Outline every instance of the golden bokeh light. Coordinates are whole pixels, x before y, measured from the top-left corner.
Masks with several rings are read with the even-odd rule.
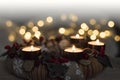
[[[53,22],[53,18],[50,16],[46,18],[46,20],[48,23],[52,23]]]
[[[24,39],[29,41],[30,40],[32,36],[30,32],[26,32],[24,36]]]
[[[34,26],[32,29],[33,32],[35,32],[39,30],[37,26]]]
[[[100,32],[99,36],[101,37],[99,38],[105,38],[106,36],[105,32]]]
[[[99,36],[99,31],[97,30],[93,30],[93,34],[97,36],[98,34]]]
[[[66,28],[61,27],[60,29],[59,27],[59,32],[60,34],[64,34],[66,30],[64,29]]]
[[[70,20],[74,22],[78,21],[78,17],[76,15],[70,14],[69,17]]]
[[[105,30],[105,34],[108,38],[111,34],[109,30]]]
[[[96,20],[94,19],[90,19],[89,23],[92,25],[95,25],[96,24]]]
[[[10,42],[14,42],[15,40],[15,35],[14,34],[10,34],[8,37],[8,39]]]
[[[81,26],[81,28],[85,31],[87,31],[89,28],[87,24],[86,23],[82,23]]]
[[[78,32],[80,35],[84,35],[85,33],[86,32],[82,29],[79,29]]]
[[[26,31],[26,26],[21,26],[20,29],[25,29]]]
[[[118,35],[117,34],[114,38],[114,40],[118,42],[119,40],[120,42],[120,36]]]
[[[21,28],[20,27],[19,33],[22,35],[26,34],[25,33],[25,29]]]
[[[31,21],[29,21],[27,25],[28,25],[29,28],[32,28],[34,25],[35,24]]]
[[[88,32],[88,35],[92,35],[93,34],[93,30],[89,29],[91,30],[88,30],[87,34]]]
[[[12,27],[13,26],[13,22],[9,20],[7,21],[6,22],[6,26],[8,27]]]
[[[94,34],[90,36],[91,41],[92,40],[96,40],[97,36],[96,38],[96,34],[95,36]]]
[[[112,26],[113,28],[115,24],[114,21],[109,21],[108,24],[108,26],[112,28]]]
[[[64,14],[62,15],[60,16],[62,17],[60,17],[62,21],[66,21],[67,20],[67,16]]]
[[[39,27],[43,27],[44,25],[44,21],[43,20],[39,20],[37,23],[37,24]]]
[[[39,39],[41,35],[41,32],[40,31],[36,31],[34,35],[37,39]]]

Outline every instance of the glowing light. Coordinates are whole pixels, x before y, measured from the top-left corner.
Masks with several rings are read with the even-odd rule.
[[[24,39],[28,41],[31,39],[31,33],[30,32],[26,32],[24,36]]]
[[[33,32],[35,32],[39,30],[37,26],[34,26],[32,29]]]
[[[67,16],[65,15],[61,15],[61,20],[63,21],[67,20]]]
[[[25,29],[21,28],[19,31],[20,34],[23,35],[25,34]]]
[[[8,40],[11,42],[15,41],[15,37],[14,34],[10,34],[8,37]]]
[[[97,30],[93,30],[93,34],[97,36],[99,33],[99,31]]]
[[[83,29],[79,29],[78,33],[81,35],[84,35],[85,31]]]
[[[75,15],[71,14],[69,17],[71,21],[72,20],[74,22],[76,22],[78,19],[79,18]]]
[[[111,35],[110,31],[109,30],[105,30],[105,34],[107,37]]]
[[[29,21],[27,25],[28,25],[29,28],[32,28],[34,25],[35,24],[31,21]]]
[[[96,24],[96,20],[94,19],[90,19],[89,23],[92,25],[95,25]]]
[[[105,38],[106,36],[105,32],[100,32],[100,35],[98,35],[102,38]]]
[[[12,21],[8,20],[7,22],[6,20],[6,26],[8,27],[12,27],[13,24]]]
[[[115,24],[114,21],[109,21],[108,24],[108,26],[112,28],[112,26],[113,28]]]
[[[88,32],[88,35],[92,35],[93,33],[93,31],[92,30],[88,30],[87,34]]]
[[[49,16],[49,18],[48,16],[46,20],[48,23],[52,23],[53,22],[53,18]]]
[[[59,32],[60,34],[64,34],[65,32],[65,28],[59,28]]]
[[[118,35],[117,34],[114,38],[115,41],[120,41],[120,36]]]
[[[37,24],[39,27],[43,27],[44,25],[44,21],[43,20],[39,20],[37,23]]]
[[[82,23],[81,26],[81,28],[85,31],[87,31],[89,28],[87,24],[86,23]]]
[[[36,31],[34,35],[37,39],[39,39],[41,35],[41,32],[40,31]]]
[[[95,36],[94,34],[90,36],[91,41],[92,40],[95,40],[96,38],[96,34]]]
[[[20,29],[25,29],[26,31],[26,26],[21,26]]]

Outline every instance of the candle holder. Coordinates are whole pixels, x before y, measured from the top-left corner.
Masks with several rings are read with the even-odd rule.
[[[22,59],[33,60],[31,59],[35,59],[41,54],[40,50],[42,49],[38,46],[37,47],[35,46],[32,51],[30,46],[26,46],[26,47],[21,48],[20,52],[20,56]]]
[[[104,54],[105,56],[105,44],[104,43],[99,41],[100,40],[95,40],[97,41],[92,41],[88,42],[88,46],[89,48],[97,50],[97,51],[101,53],[99,54],[103,56]]]
[[[83,36],[79,36],[79,34],[74,35],[76,36],[70,36],[70,42],[76,46],[77,47],[86,48],[87,46],[87,42]]]
[[[83,54],[83,49],[79,48],[77,48],[73,49],[74,45],[71,49],[71,47],[65,49],[63,55],[65,57],[72,61],[77,61],[81,59],[84,55]]]

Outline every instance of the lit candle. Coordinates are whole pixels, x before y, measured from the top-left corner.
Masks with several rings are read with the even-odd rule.
[[[40,49],[40,47],[36,47],[32,45],[33,46],[28,46],[23,48],[22,51],[30,52],[39,51]]]
[[[73,46],[65,49],[64,51],[66,52],[75,53],[79,53],[84,51],[80,48],[76,48],[74,44]]]
[[[24,59],[36,59],[40,54],[41,47],[37,46],[30,45],[32,46],[27,46],[22,48],[21,51],[21,57]]]
[[[84,39],[84,37],[83,37],[78,34],[74,35],[76,36],[70,36],[71,39]]]
[[[64,52],[63,56],[64,56],[70,59],[71,60],[79,60],[80,59],[83,52],[83,49],[79,48],[76,48],[74,44],[72,47],[69,47],[64,50]]]
[[[98,38],[96,41],[92,41],[88,42],[88,47],[92,49],[94,49],[100,52],[101,55],[104,55],[105,53],[105,43],[104,43],[100,41],[99,40]]]
[[[87,47],[87,43],[83,36],[81,36],[78,34],[70,36],[70,40],[72,44],[75,44],[75,46],[83,48],[86,48]]]

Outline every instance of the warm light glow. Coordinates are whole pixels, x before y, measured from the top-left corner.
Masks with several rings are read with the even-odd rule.
[[[28,25],[29,28],[32,28],[34,25],[35,24],[31,21],[29,21],[27,25]]]
[[[12,34],[11,33],[8,37],[8,40],[11,42],[15,41],[15,36]]]
[[[109,30],[105,30],[105,34],[107,37],[111,35],[110,31]]]
[[[97,36],[99,33],[99,31],[97,30],[93,30],[93,34]]]
[[[63,51],[73,53],[83,52],[83,49],[79,48],[76,48],[74,44],[73,46],[68,48]]]
[[[107,20],[105,19],[101,19],[100,22],[102,25],[106,25],[107,24]]]
[[[24,36],[25,40],[30,40],[31,38],[31,33],[30,32],[26,32]]]
[[[81,35],[85,35],[83,34],[85,33],[83,29],[79,29],[78,33]]]
[[[40,31],[36,31],[34,35],[37,39],[39,39],[41,35],[41,32]]]
[[[88,32],[88,35],[92,35],[93,33],[93,31],[92,30],[88,30],[87,34]]]
[[[64,14],[65,15],[61,15],[61,20],[63,21],[67,20],[67,16]]]
[[[49,18],[48,16],[46,20],[48,23],[52,23],[53,22],[53,18],[49,16]]]
[[[26,26],[21,26],[20,29],[25,29],[26,31]]]
[[[90,19],[89,23],[92,25],[95,25],[96,24],[96,20],[94,19]]]
[[[34,26],[32,29],[33,32],[35,32],[39,30],[37,26]]]
[[[71,19],[74,23],[75,22],[79,19],[78,18],[76,15],[70,14],[72,15],[69,15],[70,21]]]
[[[36,47],[32,45],[30,46],[25,47],[21,50],[23,51],[30,52],[39,51],[40,49],[40,47]]]
[[[8,27],[12,27],[13,24],[12,21],[8,20],[7,22],[6,20],[6,26]]]
[[[59,28],[59,32],[60,34],[64,34],[65,32],[65,28]]]
[[[120,36],[118,35],[117,34],[114,38],[115,41],[120,41]]]
[[[95,40],[96,39],[96,35],[91,35],[90,38],[91,40]]]
[[[106,36],[105,32],[100,32],[100,35],[98,35],[102,38],[105,38]]]
[[[104,44],[104,43],[99,41],[99,39],[95,40],[97,41],[92,41],[88,42],[88,44],[93,45],[99,46],[103,46]]]
[[[100,42],[98,38],[96,41],[96,45],[97,44]]]
[[[43,20],[39,20],[37,23],[37,24],[39,27],[43,27],[44,25],[44,21]]]
[[[76,34],[76,38],[79,38],[80,37],[79,34]]]
[[[89,28],[87,24],[86,23],[82,23],[81,26],[81,28],[85,31],[87,31]]]
[[[112,26],[113,28],[115,24],[114,21],[109,21],[108,24],[108,26],[112,28]]]
[[[72,46],[72,51],[75,52],[76,48],[75,49],[75,45]]]
[[[20,27],[19,33],[22,35],[26,34],[25,33],[25,29],[21,28]]]

